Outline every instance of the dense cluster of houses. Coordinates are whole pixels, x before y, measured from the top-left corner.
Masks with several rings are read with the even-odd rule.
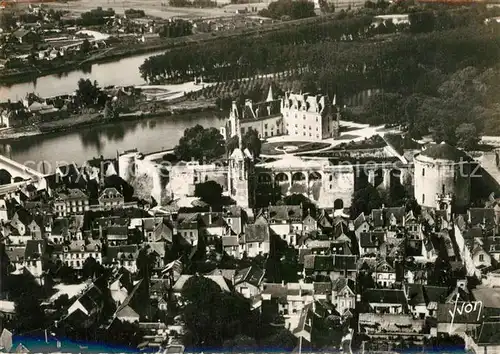
[[[466,214],[453,215],[447,210],[408,210],[404,207],[383,207],[350,219],[345,211],[312,210],[301,205],[276,205],[257,210],[252,217],[239,206],[228,206],[219,211],[182,209],[163,215],[156,214],[146,206],[127,201],[118,187],[102,187],[94,201],[81,188],[68,188],[66,176],[56,185],[49,180],[50,191],[39,191],[28,186],[3,196],[0,206],[1,234],[12,274],[28,274],[42,284],[49,276],[58,283],[62,276],[57,272],[69,268],[79,275],[94,262],[112,270],[113,275],[107,284],[116,309],[112,319],[137,323],[150,332],[149,345],[170,341],[183,331],[181,324],[167,325],[157,321],[159,314],[167,315],[172,301],[180,301],[183,286],[192,275],[186,271],[193,260],[217,253],[218,258],[230,256],[238,263],[250,259],[275,257],[281,249],[294,250],[298,267],[295,281],[287,282],[271,279],[264,264],[229,268],[215,264],[203,276],[215,282],[222,291],[239,293],[250,301],[254,311],[261,311],[306,343],[314,343],[316,330],[328,319],[344,322],[357,321],[361,331],[373,339],[370,349],[375,350],[388,341],[395,343],[402,337],[418,345],[427,338],[450,332],[451,324],[480,348],[499,348],[494,338],[483,338],[481,333],[496,328],[500,293],[495,284],[500,248],[497,244],[500,216],[500,207],[493,201],[487,208],[470,208]],[[74,293],[60,321],[70,326],[89,326],[98,318],[107,299],[98,280],[90,278]],[[475,301],[481,304],[477,312],[452,316],[449,310],[458,304],[468,304]],[[149,276],[138,279],[140,253],[148,254],[151,264]],[[15,307],[4,299],[0,312],[6,319],[15,316]],[[172,249],[188,250],[182,257],[172,259]],[[474,287],[471,278],[485,284]],[[448,281],[443,272],[451,272]],[[53,298],[47,301],[47,306],[54,302]]]

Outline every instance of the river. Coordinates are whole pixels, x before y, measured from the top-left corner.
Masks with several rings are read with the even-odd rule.
[[[224,120],[219,118],[212,111],[188,115],[153,118],[92,126],[69,132],[63,132],[31,137],[0,144],[0,153],[19,162],[33,165],[33,162],[47,161],[52,167],[59,163],[75,162],[79,164],[94,157],[103,156],[107,158],[116,156],[117,151],[122,151],[135,148],[142,152],[148,153],[173,148],[182,136],[185,129],[199,124],[205,127],[218,127],[224,125]]]
[[[162,53],[165,51],[160,51],[147,54],[134,56],[122,59],[117,61],[91,65],[87,70],[77,70],[69,72],[42,76],[32,82],[27,82],[10,85],[0,86],[0,102],[8,100],[18,100],[24,98],[27,92],[34,92],[43,97],[50,97],[74,92],[77,87],[77,83],[80,78],[87,78],[93,81],[96,80],[101,87],[113,85],[119,86],[138,85],[146,83],[141,77],[138,69],[145,59],[152,55]]]
[[[91,158],[100,156],[109,157],[117,156],[115,152],[135,148],[143,152],[151,152],[174,148],[186,128],[199,124],[205,127],[220,127],[224,122],[212,113],[202,113],[173,117],[155,118],[94,126],[82,128],[77,131],[70,131],[25,138],[7,143],[0,143],[0,153],[21,163],[46,161],[53,166],[58,162],[74,162],[79,164]],[[43,97],[47,97],[70,93],[76,89],[77,82],[82,77],[97,81],[101,87],[112,85],[121,86],[143,84],[144,80],[140,76],[138,68],[148,57],[162,52],[152,53],[125,58],[119,61],[92,65],[89,71],[74,71],[62,74],[49,75],[39,78],[34,82],[28,82],[16,84],[9,86],[0,86],[0,102],[9,99],[15,100],[23,98],[27,92],[36,92]]]

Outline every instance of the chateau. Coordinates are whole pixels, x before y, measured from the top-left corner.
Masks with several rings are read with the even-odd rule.
[[[243,135],[250,129],[256,130],[260,138],[264,139],[275,136],[286,135],[309,141],[318,141],[339,136],[339,125],[340,113],[334,103],[329,100],[328,96],[320,95],[311,95],[307,93],[296,93],[286,92],[283,98],[273,99],[272,87],[270,87],[267,98],[264,102],[255,103],[248,98],[242,106],[238,106],[234,100],[226,126],[221,128],[221,133],[226,140],[241,133]]]

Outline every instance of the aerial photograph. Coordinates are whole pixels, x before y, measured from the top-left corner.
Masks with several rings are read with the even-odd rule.
[[[381,354],[416,353],[500,354],[500,0],[0,0],[0,353],[156,353],[160,354],[263,353],[312,353]]]

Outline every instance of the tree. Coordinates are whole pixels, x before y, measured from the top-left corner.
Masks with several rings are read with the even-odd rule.
[[[242,138],[242,148],[247,149],[252,153],[255,158],[259,157],[261,152],[262,142],[260,139],[256,130],[250,127]],[[231,154],[234,149],[238,148],[239,145],[238,136],[233,136],[227,141],[226,146],[226,150],[228,154]]]
[[[91,45],[88,39],[86,38],[85,38],[81,45],[80,51],[85,54],[86,54],[90,51],[91,47]]]
[[[199,161],[206,160],[204,161],[209,161],[224,155],[225,150],[223,138],[218,129],[212,128],[205,129],[201,125],[197,125],[186,129],[183,136],[180,140],[178,145],[174,148],[174,152],[179,160],[188,161],[194,160]]]
[[[296,347],[297,340],[293,334],[289,330],[285,329],[280,329],[278,332],[260,341],[260,347],[271,348],[274,350],[292,351]]]
[[[357,190],[354,194],[352,199],[350,216],[354,218],[358,217],[361,213],[370,214],[371,210],[376,208],[380,208],[383,203],[383,201],[379,193],[375,187],[369,184],[363,188]]]
[[[220,347],[226,339],[232,338],[237,334],[243,334],[249,324],[248,321],[251,315],[250,308],[248,301],[236,294],[222,292],[219,286],[213,281],[207,278],[198,276],[193,276],[184,285],[182,291],[182,300],[185,304],[182,315],[186,328],[189,334],[189,343],[185,342],[185,345],[191,345],[199,348],[216,347]]]
[[[91,278],[96,278],[101,275],[102,275],[103,272],[102,267],[93,257],[88,257],[84,262],[82,267],[82,271],[84,278],[88,279]]]
[[[100,90],[96,81],[95,80],[93,84],[89,79],[83,79],[83,78],[78,81],[78,87],[76,91],[76,96],[81,105],[86,107],[91,106],[95,104],[99,96]]]
[[[223,189],[221,185],[214,181],[211,180],[203,183],[196,184],[195,189],[195,196],[199,198],[203,201],[211,205],[220,205],[222,198],[222,193]]]
[[[480,142],[481,138],[474,124],[470,123],[463,123],[456,128],[457,145],[460,147],[468,151],[473,150],[477,145]]]

